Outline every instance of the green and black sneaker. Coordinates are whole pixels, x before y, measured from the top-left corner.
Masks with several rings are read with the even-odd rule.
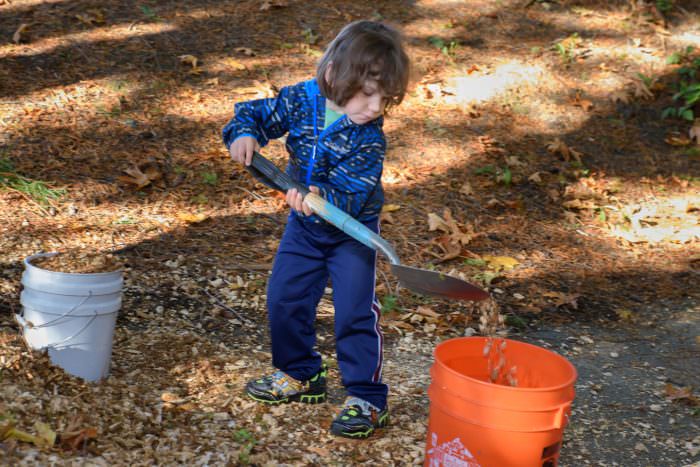
[[[378,428],[382,428],[388,425],[389,420],[388,407],[381,411],[368,402],[356,397],[348,397],[345,402],[341,411],[332,422],[330,430],[332,434],[348,438],[363,439],[367,438]]]
[[[310,379],[303,382],[295,379],[281,371],[277,371],[271,375],[265,376],[261,378],[249,381],[246,386],[246,393],[253,399],[259,402],[276,405],[295,401],[312,404],[323,403],[326,399],[326,389],[327,367],[324,363],[318,373]]]

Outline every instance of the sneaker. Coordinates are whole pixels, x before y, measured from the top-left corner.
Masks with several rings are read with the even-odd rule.
[[[249,381],[246,386],[246,394],[253,399],[260,402],[274,405],[296,401],[304,403],[315,404],[324,402],[326,398],[326,389],[327,367],[324,363],[319,371],[310,379],[304,382],[296,380],[282,371],[278,371],[270,375],[257,379]]]
[[[363,439],[368,437],[374,432],[376,428],[382,428],[387,426],[389,420],[388,407],[381,411],[368,402],[356,397],[348,397],[345,402],[341,411],[332,422],[330,430],[332,434],[339,436],[350,438]]]

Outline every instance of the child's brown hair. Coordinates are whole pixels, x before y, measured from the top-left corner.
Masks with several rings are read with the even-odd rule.
[[[347,24],[328,46],[318,65],[316,79],[322,94],[339,106],[344,106],[350,98],[360,91],[367,80],[376,80],[381,92],[385,95],[387,107],[397,105],[403,100],[409,80],[409,60],[403,46],[402,36],[396,29],[381,23],[363,20]]]

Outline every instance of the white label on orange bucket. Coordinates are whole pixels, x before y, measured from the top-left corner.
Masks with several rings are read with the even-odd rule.
[[[431,436],[431,442],[432,448],[428,450],[427,455],[430,467],[481,467],[468,449],[464,446],[459,437],[455,438],[448,442],[444,442],[438,445],[438,434],[432,431]]]

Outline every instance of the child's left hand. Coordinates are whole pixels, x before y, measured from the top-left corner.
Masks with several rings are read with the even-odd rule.
[[[289,189],[286,194],[286,199],[289,206],[293,209],[299,213],[302,213],[307,216],[308,216],[314,213],[309,206],[303,201],[304,197],[302,194],[295,189]],[[313,193],[318,194],[319,192],[319,188],[315,186],[309,186],[309,190]]]

